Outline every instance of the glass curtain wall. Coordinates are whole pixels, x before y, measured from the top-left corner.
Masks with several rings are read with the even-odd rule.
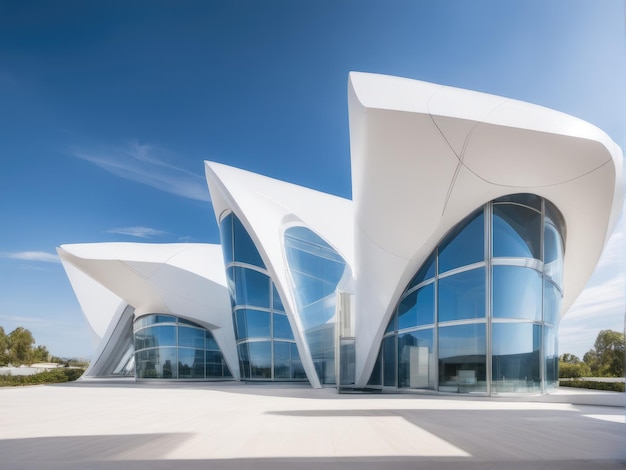
[[[184,319],[169,315],[151,314],[137,318],[133,324],[135,352],[136,374],[136,379],[163,379],[196,380],[231,379],[232,375],[211,332],[197,324]]]
[[[323,384],[335,384],[335,322],[336,288],[344,273],[345,261],[332,247],[310,229],[300,226],[288,228],[285,232],[285,245],[286,255],[294,287],[299,316],[319,380]],[[345,351],[348,356],[351,351]]]
[[[561,214],[550,202],[532,194],[517,194],[500,198],[485,205],[457,225],[442,241],[413,278],[402,295],[386,330],[369,385],[397,388],[433,389],[444,392],[471,393],[537,393],[547,391],[554,387],[558,379],[557,329],[560,316],[565,227]]]
[[[220,232],[233,315],[233,318],[242,380],[264,380],[305,381],[306,377],[290,325],[281,300],[262,259],[252,240],[239,219],[230,212],[220,221]]]

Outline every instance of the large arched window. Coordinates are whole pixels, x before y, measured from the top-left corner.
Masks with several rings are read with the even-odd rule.
[[[211,332],[196,323],[170,315],[150,314],[137,318],[133,324],[136,364],[136,379],[169,379],[194,380],[231,379],[232,375]]]
[[[532,194],[516,194],[494,200],[471,214],[448,233],[418,271],[402,295],[386,330],[369,385],[396,388],[435,389],[443,392],[514,393],[535,393],[550,390],[557,381],[557,333],[562,295],[561,289],[565,230],[563,218],[555,206],[548,201]]]
[[[234,214],[229,213],[220,221],[220,230],[230,296],[242,380],[292,380],[301,381],[306,379],[291,327],[279,295],[256,246],[241,222]]]
[[[345,261],[328,243],[308,228],[300,226],[288,228],[285,232],[285,251],[294,286],[299,318],[303,326],[305,336],[319,380],[324,384],[335,384],[335,317],[336,289],[345,269]]]

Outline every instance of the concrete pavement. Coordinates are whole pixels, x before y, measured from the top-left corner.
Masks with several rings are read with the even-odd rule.
[[[338,394],[332,389],[315,390],[303,385],[216,383],[143,384],[125,381],[85,381],[67,384],[0,389],[0,469],[86,469],[200,468],[223,469],[308,469],[312,468],[409,469],[626,469],[626,426],[624,418],[624,394],[563,389],[554,395],[539,397],[501,397],[497,398],[402,394]]]

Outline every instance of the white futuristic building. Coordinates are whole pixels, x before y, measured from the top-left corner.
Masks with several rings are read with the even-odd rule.
[[[401,78],[351,72],[348,92],[353,194],[352,201],[212,162],[206,162],[206,175],[221,239],[221,245],[105,243],[61,246],[58,251],[84,313],[100,344],[86,377],[133,375],[139,380],[190,380],[307,381],[314,387],[393,390],[413,389],[455,393],[543,393],[554,387],[558,376],[557,332],[560,319],[586,285],[620,213],[623,199],[621,150],[605,133],[588,123],[553,110],[505,98]]]

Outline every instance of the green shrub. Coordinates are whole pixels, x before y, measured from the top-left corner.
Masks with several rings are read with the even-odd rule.
[[[63,368],[58,368],[41,372],[31,375],[22,376],[4,375],[0,375],[0,386],[16,386],[35,385],[67,382],[77,380],[83,373],[85,369]]]
[[[558,382],[560,387],[564,387],[583,388],[588,389],[610,391],[621,392],[625,392],[625,384],[622,382],[606,382],[582,380],[568,380],[566,381],[562,380]]]

